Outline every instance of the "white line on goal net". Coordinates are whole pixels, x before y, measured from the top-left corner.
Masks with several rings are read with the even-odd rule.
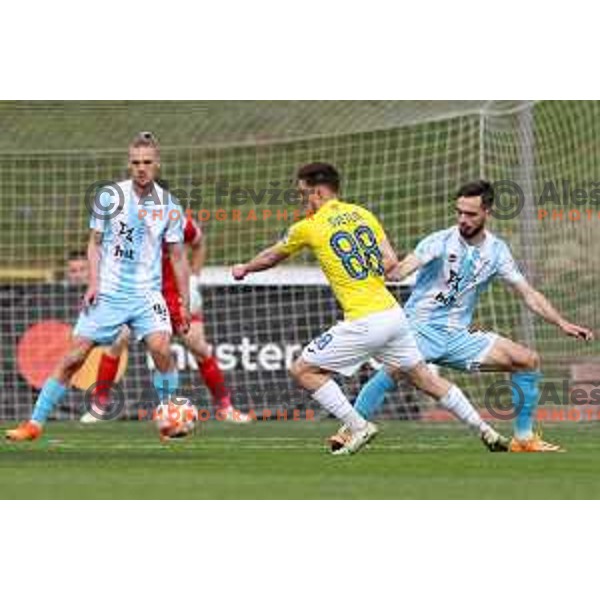
[[[223,286],[248,284],[254,286],[291,286],[295,285],[310,286],[330,286],[322,270],[315,266],[280,266],[266,271],[254,273],[246,277],[245,281],[239,282],[234,280],[231,274],[231,268],[223,266],[210,266],[203,269],[200,280],[202,286]],[[416,278],[415,273],[401,282],[390,282],[389,285],[396,287],[412,287]]]

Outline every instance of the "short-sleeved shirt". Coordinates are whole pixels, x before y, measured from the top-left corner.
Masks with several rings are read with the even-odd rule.
[[[398,302],[385,286],[382,254],[379,245],[386,237],[381,225],[374,215],[361,206],[343,202],[336,198],[327,202],[315,213],[292,225],[277,246],[277,250],[290,255],[308,247],[315,255],[332,288],[333,293],[343,310],[346,319],[353,320],[394,307]]]
[[[120,201],[114,188],[100,193],[94,207],[95,214],[91,217],[90,228],[103,234],[101,259],[99,269],[99,293],[126,302],[133,297],[141,297],[149,291],[161,291],[162,275],[162,243],[181,243],[183,239],[183,213],[177,200],[155,183],[151,200],[137,198],[131,179],[117,184],[121,197]],[[122,210],[116,210],[122,202]]]
[[[405,308],[410,320],[416,323],[424,323],[452,328],[464,328],[470,324],[479,295],[486,289],[491,281],[497,277],[506,283],[513,285],[525,280],[506,243],[488,231],[480,245],[470,245],[461,236],[457,226],[433,233],[422,240],[413,251],[422,264],[419,270],[414,288]]]

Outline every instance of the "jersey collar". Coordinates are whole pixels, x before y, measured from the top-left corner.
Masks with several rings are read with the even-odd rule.
[[[478,244],[470,244],[464,239],[460,233],[458,226],[454,226],[455,233],[461,245],[463,245],[468,248],[482,250],[487,247],[492,238],[492,234],[486,229],[484,231],[484,237],[482,241]]]

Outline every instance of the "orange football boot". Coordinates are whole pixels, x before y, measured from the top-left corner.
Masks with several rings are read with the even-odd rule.
[[[14,442],[27,441],[32,441],[40,437],[42,433],[42,426],[32,421],[20,423],[17,428],[11,430],[7,430],[5,434],[6,439]]]
[[[192,434],[192,430],[186,428],[184,424],[176,424],[174,425],[161,425],[159,428],[159,438],[161,442],[167,442],[174,439],[178,439],[187,437]]]
[[[567,452],[558,445],[549,443],[543,440],[540,435],[537,434],[526,440],[520,440],[513,437],[510,443],[509,452]]]

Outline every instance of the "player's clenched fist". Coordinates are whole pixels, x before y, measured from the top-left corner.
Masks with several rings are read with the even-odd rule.
[[[248,273],[245,265],[241,263],[234,265],[232,269],[232,275],[234,279],[239,281],[244,279],[247,274]]]
[[[586,341],[592,341],[594,338],[594,333],[590,329],[571,323],[567,322],[560,325],[561,328],[564,333],[569,336],[585,340]]]
[[[81,308],[85,310],[89,309],[93,305],[96,303],[98,295],[98,290],[96,286],[90,285],[86,291],[82,299]]]

